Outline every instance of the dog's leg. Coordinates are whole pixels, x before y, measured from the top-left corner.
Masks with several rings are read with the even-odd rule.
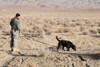
[[[62,48],[65,52],[64,47],[64,46]]]
[[[57,50],[57,52],[60,47],[60,41],[58,44]]]
[[[68,51],[71,49],[69,47],[65,47],[67,48],[67,52]]]

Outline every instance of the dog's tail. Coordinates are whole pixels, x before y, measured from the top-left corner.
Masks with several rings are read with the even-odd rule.
[[[60,41],[57,36],[56,35],[56,39],[59,41]]]

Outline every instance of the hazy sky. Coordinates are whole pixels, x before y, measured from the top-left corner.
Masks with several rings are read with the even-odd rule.
[[[74,6],[79,6],[80,5],[85,6],[89,5],[92,6],[90,5],[95,6],[100,6],[100,0],[0,0],[0,5],[23,5],[24,3],[24,5],[38,3],[44,3],[51,4],[60,5],[64,5],[71,6],[69,5]]]

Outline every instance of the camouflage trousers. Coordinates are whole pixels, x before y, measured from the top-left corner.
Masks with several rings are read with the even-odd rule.
[[[14,48],[16,46],[18,39],[18,31],[11,30],[11,38],[10,47]]]

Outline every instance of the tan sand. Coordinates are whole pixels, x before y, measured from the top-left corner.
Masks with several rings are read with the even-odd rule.
[[[0,67],[100,67],[100,11],[95,11],[97,10],[91,11],[87,11],[89,10],[83,11],[21,11],[11,10],[13,11],[7,10],[1,10],[0,13]],[[18,49],[21,51],[19,52],[12,52],[12,53],[8,50],[10,50],[9,43],[10,45],[10,24],[9,26],[10,19],[14,17],[14,16],[18,11],[21,15],[21,20],[20,18],[21,23],[21,27],[22,29],[21,34],[19,38]],[[56,50],[57,45],[56,34],[59,38],[71,41],[76,45],[77,49],[77,51],[73,51],[72,49],[69,51],[64,51],[60,49],[58,53]]]

